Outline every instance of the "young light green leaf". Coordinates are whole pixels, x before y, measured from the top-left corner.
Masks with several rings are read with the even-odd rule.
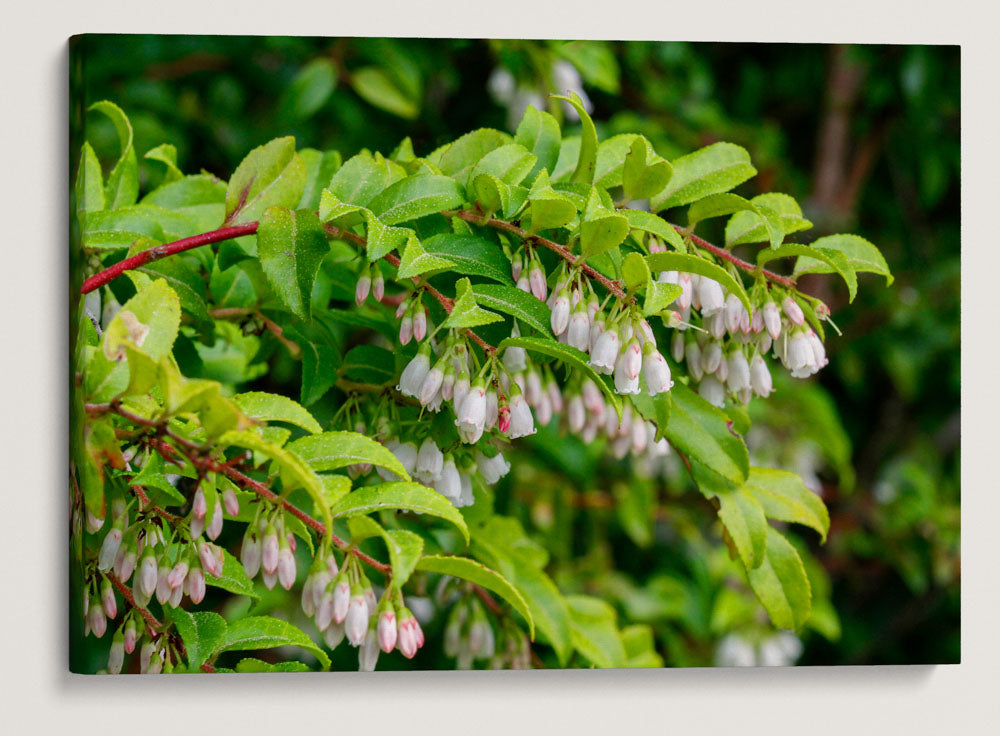
[[[177,151],[175,145],[164,143],[148,151],[143,158],[164,164],[166,171],[163,179],[163,183],[168,183],[179,180],[183,178],[183,173],[177,166]]]
[[[118,106],[106,100],[92,104],[88,110],[100,112],[109,118],[115,127],[118,136],[121,154],[109,174],[105,187],[105,200],[107,208],[112,209],[134,204],[137,200],[139,190],[138,173],[138,164],[133,143],[133,130],[128,118]]]
[[[287,447],[318,472],[335,470],[357,464],[365,463],[385,468],[405,480],[409,480],[410,476],[397,458],[383,445],[359,433],[342,431],[331,431],[295,440]]]
[[[408,119],[415,119],[419,114],[419,101],[413,98],[405,92],[385,70],[374,66],[367,66],[353,72],[350,77],[351,86],[357,94],[372,105],[398,116]]]
[[[341,202],[352,205],[367,206],[372,199],[391,184],[405,176],[405,171],[397,164],[386,159],[379,153],[373,155],[366,150],[347,160],[332,177],[328,189]],[[330,218],[323,218],[324,223]]]
[[[451,502],[435,490],[414,482],[406,481],[399,481],[358,488],[342,498],[331,507],[332,518],[349,518],[385,509],[392,509],[422,513],[440,518],[453,524],[461,533],[468,544],[469,538],[469,530],[462,515]]]
[[[519,591],[501,574],[471,559],[456,556],[428,555],[420,558],[415,569],[427,572],[447,575],[469,581],[499,596],[509,603],[523,618],[528,624],[531,638],[534,639],[534,620],[528,605]]]
[[[665,242],[671,244],[679,253],[687,253],[687,247],[677,230],[660,217],[654,214],[640,210],[620,209],[619,213],[626,217],[631,229],[646,232],[656,236]]]
[[[612,210],[605,208],[599,201],[596,189],[592,189],[591,194],[580,225],[580,238],[581,252],[584,258],[592,257],[605,252],[621,244],[627,236],[630,228],[628,221],[625,217]]]
[[[293,208],[300,200],[305,186],[306,174],[304,162],[295,152],[295,140],[291,136],[275,139],[251,151],[238,166],[229,182],[226,197],[226,223],[233,224],[258,220],[268,207]]]
[[[315,213],[303,210],[295,211],[279,206],[267,208],[261,217],[257,235],[259,260],[272,290],[278,297],[284,306],[301,319],[308,319],[311,314],[311,298],[313,286],[323,258],[330,251],[323,230]]]
[[[462,185],[466,185],[472,168],[486,155],[491,151],[511,142],[511,137],[507,134],[494,129],[482,128],[465,134],[442,149],[438,163],[443,174],[453,177]],[[435,157],[433,153],[429,158],[434,161]]]
[[[300,427],[313,434],[320,433],[322,429],[319,424],[305,408],[291,399],[282,395],[257,391],[234,395],[233,400],[240,409],[250,418],[260,421],[271,422],[276,421],[285,422]]]
[[[849,301],[853,302],[857,291],[857,277],[854,269],[847,257],[842,251],[790,243],[775,249],[764,249],[759,252],[757,258],[757,266],[762,267],[772,260],[784,257],[802,257],[824,263],[829,266],[831,271],[838,273],[844,280],[849,290]]]
[[[683,156],[672,162],[673,174],[666,187],[650,199],[653,212],[689,203],[709,195],[727,191],[755,175],[758,171],[751,165],[749,155],[745,149],[732,143],[718,142]]]
[[[539,332],[546,337],[552,337],[550,328],[551,312],[545,303],[515,287],[499,284],[476,284],[471,287],[478,304],[485,307],[508,314],[519,320],[522,325],[526,325]]]
[[[470,328],[501,321],[502,317],[479,307],[476,302],[476,298],[469,280],[466,276],[457,282],[456,297],[450,314],[441,326],[450,329]]]
[[[504,145],[489,152],[474,165],[470,174],[470,179],[474,179],[478,174],[490,174],[509,185],[517,185],[521,183],[537,163],[537,157],[524,146],[516,142]]]
[[[693,229],[698,222],[707,219],[739,212],[751,212],[757,216],[766,234],[765,240],[769,241],[772,248],[779,247],[784,237],[782,222],[780,215],[764,205],[759,206],[751,201],[731,193],[718,193],[698,200],[689,207],[688,214],[688,227]]]
[[[403,179],[394,183],[370,201],[369,208],[385,225],[394,225],[419,218],[461,205],[463,200],[460,188],[454,179],[444,176],[425,174]]]
[[[811,610],[811,589],[802,561],[794,547],[775,529],[768,527],[764,562],[757,568],[749,570],[747,574],[751,586],[775,626],[786,629],[799,629],[809,618]]]
[[[561,137],[559,125],[555,118],[549,113],[537,110],[534,106],[529,104],[515,133],[515,142],[523,146],[537,157],[536,163],[527,176],[528,180],[533,180],[542,169],[553,170],[558,159]]]
[[[424,541],[421,536],[413,532],[401,529],[388,531],[368,516],[356,516],[349,519],[349,525],[352,543],[356,544],[365,538],[380,536],[385,543],[388,551],[392,570],[392,581],[398,588],[406,583],[416,566],[424,548]]]
[[[822,237],[810,244],[812,248],[843,252],[854,271],[870,272],[882,275],[886,278],[886,285],[891,285],[894,279],[883,256],[876,246],[860,236],[849,234],[838,234]],[[805,273],[830,273],[836,270],[831,265],[811,257],[799,257],[793,273],[795,277]]]
[[[637,136],[632,142],[624,163],[622,175],[622,185],[626,201],[647,199],[665,188],[672,176],[673,169],[670,163],[656,154],[648,140],[643,136]]]
[[[645,289],[651,280],[651,275],[650,270],[646,262],[640,254],[634,251],[628,253],[622,262],[621,269],[627,289],[631,294],[641,289]]]
[[[589,378],[600,388],[609,402],[613,406],[620,418],[621,412],[621,402],[618,396],[589,364],[587,354],[571,346],[563,344],[551,339],[525,336],[505,338],[498,346],[499,352],[508,347],[520,347],[556,358],[572,366]]]
[[[75,202],[76,210],[81,219],[81,226],[85,220],[87,212],[99,211],[105,208],[105,195],[102,170],[95,152],[88,142],[83,142],[75,187]]]
[[[701,463],[733,483],[742,484],[749,472],[749,463],[747,449],[743,439],[729,431],[730,418],[721,410],[709,403],[678,380],[671,389],[672,405],[669,422],[665,434],[671,444],[690,458]]]
[[[575,217],[577,213],[577,207],[567,196],[554,190],[551,186],[547,169],[542,169],[537,175],[527,196],[530,203],[530,233],[536,233],[542,230],[559,228],[570,223]]]
[[[766,208],[777,214],[782,232],[786,235],[813,227],[812,223],[804,218],[800,207],[796,201],[788,195],[779,193],[764,193],[753,198],[749,201],[758,208]],[[734,214],[726,225],[726,245],[730,246],[747,243],[764,242],[770,240],[770,234],[761,216],[754,211],[741,211]]]
[[[303,161],[306,171],[306,180],[302,196],[295,209],[307,209],[311,211],[316,211],[320,204],[321,194],[330,183],[333,176],[343,163],[341,154],[336,150],[322,151],[311,149],[303,149],[298,152]]]
[[[644,392],[630,396],[631,403],[642,416],[655,424],[657,429],[656,439],[664,438],[667,429],[672,408],[672,391],[660,393],[652,397]]]
[[[603,141],[598,145],[595,164],[594,185],[606,189],[622,186],[625,161],[631,149],[632,143],[640,137],[635,134],[628,133],[616,135]]]
[[[829,515],[825,505],[819,496],[806,487],[801,477],[794,473],[773,469],[752,467],[744,487],[759,502],[768,518],[789,523],[796,523],[811,527],[821,535],[821,541],[825,541],[830,525]]]
[[[296,646],[305,649],[317,657],[325,671],[330,668],[330,659],[324,650],[313,642],[311,638],[295,626],[285,621],[267,616],[252,616],[233,621],[229,626],[223,638],[217,643],[210,656],[211,660],[228,651],[248,651],[287,646]]]
[[[454,265],[451,260],[428,253],[414,233],[410,232],[407,239],[407,243],[403,252],[400,264],[398,268],[398,274],[399,278],[414,277],[432,271],[452,269]]]
[[[588,185],[594,183],[598,142],[595,126],[580,97],[574,92],[570,92],[570,96],[553,95],[552,98],[563,100],[571,104],[578,112],[582,128],[579,152],[576,167],[571,178],[572,182],[580,182]]]
[[[686,254],[669,252],[652,254],[645,258],[651,271],[655,272],[672,270],[698,274],[713,279],[739,298],[748,312],[752,313],[753,309],[741,282],[725,269],[697,256]]]
[[[128,340],[156,361],[169,354],[179,331],[181,306],[178,296],[163,279],[157,279],[139,291],[124,304],[108,326],[102,337],[104,354],[110,361],[122,356],[121,347]]]
[[[485,277],[509,286],[513,286],[510,264],[499,245],[478,235],[462,235],[450,233],[440,233],[423,241],[423,248],[432,255],[446,260],[452,269],[461,274]]]

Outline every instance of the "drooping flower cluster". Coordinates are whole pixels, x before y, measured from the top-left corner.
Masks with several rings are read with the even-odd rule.
[[[374,671],[380,651],[387,653],[397,649],[407,658],[412,658],[424,643],[424,635],[419,623],[410,610],[404,605],[401,593],[392,587],[385,589],[380,601],[354,554],[348,556],[341,570],[332,551],[317,555],[303,586],[301,598],[302,610],[314,621],[329,649],[335,649],[345,638],[351,646],[359,648],[359,670]]]

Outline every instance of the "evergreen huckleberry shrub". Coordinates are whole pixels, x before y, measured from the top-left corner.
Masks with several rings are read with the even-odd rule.
[[[251,671],[344,666],[346,648],[360,671],[397,657],[425,667],[442,657],[455,667],[642,666],[664,664],[647,627],[619,614],[600,593],[548,574],[551,557],[597,559],[600,549],[546,548],[501,499],[511,486],[533,487],[524,449],[566,445],[620,463],[612,497],[626,509],[678,458],[721,525],[721,539],[775,628],[799,630],[810,618],[813,593],[800,551],[774,523],[803,525],[824,536],[830,523],[823,503],[793,472],[752,466],[743,439],[750,425],[745,406],[776,391],[775,371],[805,380],[825,366],[830,309],[796,285],[802,273],[837,273],[854,297],[860,270],[890,275],[877,249],[857,235],[833,235],[804,246],[787,239],[808,226],[796,202],[783,195],[745,199],[729,191],[755,174],[745,149],[720,142],[667,162],[637,133],[598,140],[587,101],[574,94],[562,99],[583,128],[565,137],[554,117],[527,103],[514,135],[482,128],[418,157],[408,139],[390,154],[299,151],[293,138],[279,138],[251,151],[228,180],[176,171],[141,197],[131,125],[111,101],[93,107],[116,123],[122,154],[106,178],[90,144],[83,144],[74,191],[76,220],[87,265],[75,329],[71,501],[78,612],[84,634],[108,641],[107,672]],[[729,638],[719,657],[729,663],[787,662],[796,646],[786,636],[755,645]],[[569,479],[533,517],[539,529],[550,528],[576,497]],[[300,373],[296,396],[245,389],[267,373]],[[714,245],[695,233],[700,221],[728,216],[725,245]],[[305,663],[236,654],[297,646]],[[520,96],[512,81],[495,75],[489,88],[505,100]],[[569,87],[580,87],[571,64],[555,70]],[[749,262],[733,254],[736,245],[754,254]],[[249,605],[223,606],[229,596]]]

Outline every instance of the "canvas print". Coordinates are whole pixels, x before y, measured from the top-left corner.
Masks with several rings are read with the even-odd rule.
[[[959,51],[958,47],[456,39],[87,35],[70,40],[70,265],[69,662],[72,672],[120,674],[949,663],[959,659]]]

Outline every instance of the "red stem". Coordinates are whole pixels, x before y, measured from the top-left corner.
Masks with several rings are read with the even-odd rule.
[[[679,226],[672,225],[678,232],[687,236],[699,247],[735,265],[739,268],[749,273],[756,273],[758,270],[756,266],[736,257],[729,252],[710,243]],[[796,284],[795,280],[761,268],[760,273],[768,279],[789,288],[795,288]]]
[[[146,609],[137,604],[130,589],[121,581],[117,577],[114,573],[110,572],[105,575],[113,586],[124,598],[131,608],[139,612],[149,629],[151,634],[157,634],[163,625]]]
[[[247,224],[223,228],[151,248],[119,262],[87,279],[81,288],[81,293],[86,294],[108,283],[126,271],[138,268],[157,260],[201,246],[255,233],[258,227],[258,222],[252,222]]]

